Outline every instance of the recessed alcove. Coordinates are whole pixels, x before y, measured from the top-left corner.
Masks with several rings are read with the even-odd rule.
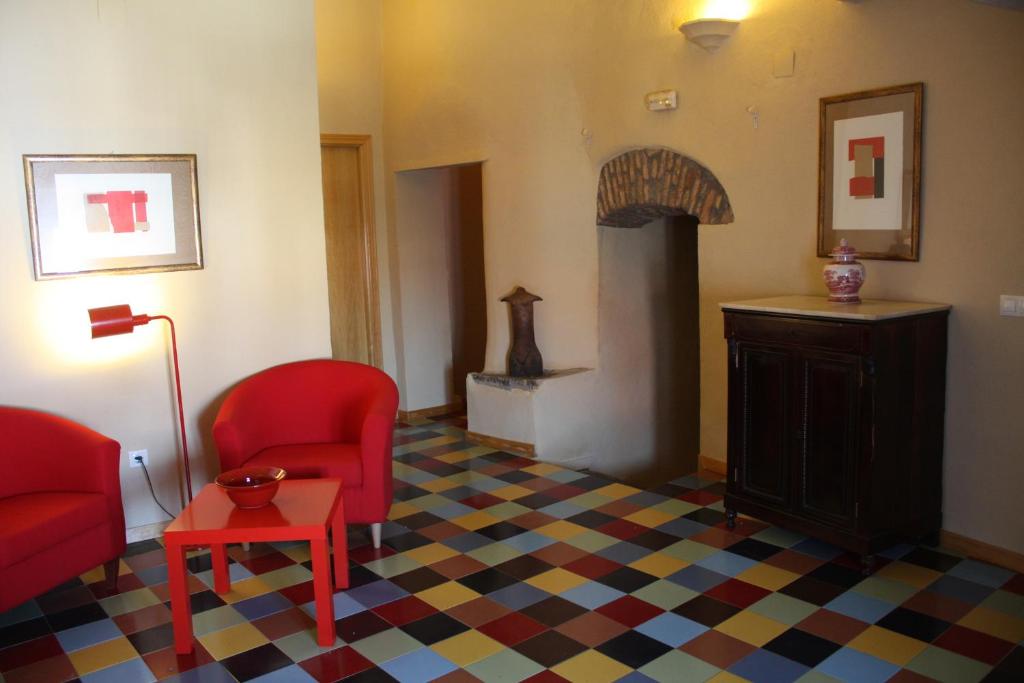
[[[473,375],[468,378],[469,431],[530,446],[539,460],[587,468],[644,485],[696,470],[699,450],[699,412],[698,224],[720,224],[733,222],[732,208],[724,188],[711,171],[695,161],[667,148],[630,149],[602,165],[597,193],[598,287],[598,366],[585,372],[558,371],[537,380],[520,380],[499,375]]]

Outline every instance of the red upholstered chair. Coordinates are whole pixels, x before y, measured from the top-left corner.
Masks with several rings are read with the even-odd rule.
[[[125,526],[119,478],[120,443],[71,421],[51,414],[26,409],[0,406],[0,525],[0,612],[7,610],[97,566],[104,564],[108,581],[115,586],[119,558],[125,551]]]
[[[249,377],[233,388],[221,408],[213,426],[213,434],[223,471],[249,465],[271,465],[284,468],[290,478],[339,477],[343,480],[344,509],[347,523],[370,523],[375,547],[380,547],[380,525],[387,517],[393,495],[391,446],[398,401],[397,387],[390,377],[378,369],[358,363],[332,360],[307,360],[276,366]]]

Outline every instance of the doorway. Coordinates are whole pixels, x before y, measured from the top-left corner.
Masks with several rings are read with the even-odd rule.
[[[382,364],[381,351],[373,188],[371,138],[367,135],[323,134],[321,138],[321,151],[326,255],[332,355],[333,359],[354,361],[378,367]]]
[[[482,191],[483,174],[482,163],[467,164],[402,171],[395,175],[395,217],[400,305],[399,383],[403,411],[427,416],[464,408],[466,374],[483,370],[486,341],[486,301],[484,275]]]
[[[452,168],[451,197],[452,216],[449,235],[450,291],[452,340],[452,381],[455,402],[465,407],[467,374],[484,370],[487,326],[484,269],[482,196],[482,164],[469,164]]]

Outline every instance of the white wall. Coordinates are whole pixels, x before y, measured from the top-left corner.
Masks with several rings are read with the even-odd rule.
[[[452,340],[449,248],[450,232],[453,228],[452,173],[451,169],[428,169],[398,173],[394,178],[394,217],[397,234],[397,261],[393,266],[399,274],[400,318],[399,373],[400,407],[409,411],[446,405],[453,401],[452,370]]]
[[[92,341],[87,338],[87,307],[129,302],[136,313],[169,313],[178,325],[186,415],[197,487],[220,470],[211,443],[203,443],[223,393],[242,377],[275,363],[330,354],[317,117],[316,71],[312,2],[249,2],[244,0],[152,2],[52,0],[0,3],[0,267],[0,403],[45,409],[77,420],[120,441],[125,449],[147,448],[158,496],[176,510],[176,416],[169,364],[169,341],[162,323],[154,323],[130,335]],[[33,280],[21,155],[27,153],[197,153],[205,270],[126,276],[100,276],[37,282]],[[144,525],[164,518],[151,501],[140,470],[125,467],[121,470],[128,527]]]

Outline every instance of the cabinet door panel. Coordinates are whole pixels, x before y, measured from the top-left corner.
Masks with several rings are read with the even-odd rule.
[[[738,471],[732,472],[739,493],[785,505],[789,498],[788,461],[790,422],[788,407],[790,399],[792,361],[789,353],[778,349],[740,343],[738,347],[738,367],[742,415],[739,433]]]
[[[808,355],[801,358],[800,367],[802,379],[800,428],[802,437],[799,446],[799,479],[796,503],[798,512],[845,526],[852,526],[855,514],[856,461],[859,450],[860,398],[860,359],[853,357],[832,357]]]

